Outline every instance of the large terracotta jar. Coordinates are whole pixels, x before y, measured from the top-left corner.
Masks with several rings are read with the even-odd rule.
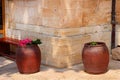
[[[107,48],[105,43],[101,42],[97,42],[97,45],[92,46],[94,45],[90,45],[90,43],[86,43],[84,46],[83,50],[82,55],[83,62],[85,71],[92,74],[98,74],[107,72],[108,68],[109,60],[109,53],[108,48]]]
[[[28,74],[32,73],[39,72],[40,68],[41,60],[41,53],[39,47],[36,45],[28,45],[30,46],[22,47],[18,47],[17,51],[16,52],[16,61],[18,68],[19,72],[24,74]]]

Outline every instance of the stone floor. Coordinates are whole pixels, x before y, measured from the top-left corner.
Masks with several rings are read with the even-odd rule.
[[[83,65],[81,64],[74,66],[68,69],[58,69],[42,65],[41,67],[41,71],[37,73],[33,74],[26,75],[24,74],[20,74],[17,69],[15,62],[8,60],[4,58],[0,57],[0,80],[120,80],[120,61],[110,60],[109,69],[109,71],[108,72],[104,74],[94,75],[86,73],[83,70]]]

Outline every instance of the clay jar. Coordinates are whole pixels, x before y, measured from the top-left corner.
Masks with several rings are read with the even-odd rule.
[[[86,72],[93,74],[97,74],[104,73],[108,70],[109,59],[109,55],[108,48],[107,48],[105,43],[103,42],[97,42],[97,45],[92,46],[94,45],[90,45],[90,43],[86,43],[84,46],[82,54],[82,58],[84,66],[85,73]]]
[[[18,47],[16,51],[16,62],[19,72],[23,74],[29,74],[37,72],[39,72],[40,68],[41,60],[41,53],[39,47],[36,45],[28,45],[25,47]]]

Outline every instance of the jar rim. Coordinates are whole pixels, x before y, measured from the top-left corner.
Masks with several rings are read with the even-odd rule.
[[[105,46],[106,45],[105,42],[95,42],[98,44],[94,45],[89,44],[92,42],[85,43],[85,46],[88,47],[96,47]]]

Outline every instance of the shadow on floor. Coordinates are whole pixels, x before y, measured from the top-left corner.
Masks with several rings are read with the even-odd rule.
[[[17,67],[15,62],[2,57],[0,57],[0,75],[6,74],[7,75],[14,74],[12,73],[17,73],[18,72]]]
[[[5,58],[1,57],[0,58],[0,75],[1,75],[5,74],[9,76],[10,75],[16,73],[18,73],[18,70],[15,62],[13,61],[11,61]],[[73,66],[70,68],[65,68],[61,69],[55,68],[49,66],[41,65],[41,66],[40,70],[41,68],[40,72],[43,71],[53,70],[53,71],[57,72],[62,73],[66,71],[70,71],[71,70],[76,72],[83,71],[84,70],[83,65],[84,64],[79,64],[74,66]],[[117,61],[110,59],[109,68],[109,70],[115,70],[119,69],[120,71],[120,61]]]
[[[83,71],[84,70],[83,65],[84,64],[77,64],[79,65],[75,65],[69,68],[63,68],[61,69],[48,66],[42,65],[41,67],[41,71],[45,71],[51,69],[55,71],[55,72],[59,72],[62,73],[66,71],[72,70],[76,72],[78,72],[82,70]]]
[[[19,73],[18,72],[17,66],[15,62],[2,57],[0,57],[0,75],[1,75],[5,74],[9,76],[10,75],[15,73]],[[53,70],[53,71],[61,73],[67,71],[72,70],[76,72],[80,72],[78,71],[83,70],[83,68],[82,64],[78,64],[78,65],[73,66],[70,68],[66,68],[60,69],[48,66],[42,65],[41,64],[40,73],[42,71]]]
[[[115,70],[119,69],[120,71],[120,61],[116,60],[113,60],[111,57],[109,65],[109,69]]]
[[[83,71],[84,69],[83,64],[82,63],[77,65],[70,67],[72,68],[66,68],[60,69],[51,67],[41,66],[41,71],[45,71],[49,69],[52,69],[57,72],[62,72],[60,73],[67,71],[72,70],[76,72]],[[120,71],[120,61],[114,60],[111,58],[110,57],[109,67],[108,65],[109,70],[118,70],[119,69]]]

